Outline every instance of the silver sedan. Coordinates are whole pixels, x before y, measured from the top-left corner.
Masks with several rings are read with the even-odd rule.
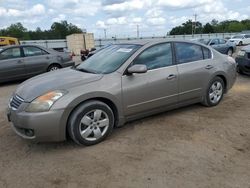
[[[112,45],[97,53],[78,66],[38,76],[26,81],[19,86],[11,98],[7,115],[13,129],[17,134],[26,139],[41,141],[61,141],[66,139],[68,135],[76,144],[91,145],[101,142],[111,133],[113,128],[121,126],[126,122],[168,110],[196,103],[201,103],[206,106],[215,106],[220,103],[224,95],[234,84],[236,77],[236,63],[231,57],[221,54],[212,48],[198,43],[179,40],[151,40]]]
[[[28,45],[19,45],[15,46],[0,47],[0,83],[9,81],[25,79],[45,72],[52,71],[62,68],[75,65],[75,64],[72,60],[70,53],[60,52],[53,50],[41,47],[42,46]]]

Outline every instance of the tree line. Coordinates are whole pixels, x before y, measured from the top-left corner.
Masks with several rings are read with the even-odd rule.
[[[80,33],[84,32],[80,28],[73,24],[66,21],[62,21],[60,22],[54,22],[48,30],[43,30],[42,31],[40,27],[37,27],[35,31],[31,31],[26,28],[20,23],[11,24],[10,26],[5,29],[0,29],[0,36],[8,36],[17,38],[20,40],[37,40],[56,39],[65,39],[67,35],[69,35],[75,33]]]
[[[209,33],[221,33],[240,32],[246,30],[250,30],[250,19],[242,20],[243,21],[232,20],[228,20],[220,22],[217,20],[213,19],[210,23],[207,23],[203,25],[201,22],[196,22],[196,24],[193,23],[192,20],[189,20],[179,26],[173,28],[169,33],[171,35],[175,35],[192,34],[192,29],[195,25],[195,32],[196,34]]]

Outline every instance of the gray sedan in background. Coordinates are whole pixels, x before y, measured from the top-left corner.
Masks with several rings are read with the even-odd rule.
[[[6,82],[10,81],[23,79],[31,77],[45,72],[52,71],[65,67],[72,66],[75,64],[72,60],[71,53],[59,52],[49,49],[44,48],[40,46],[28,45],[20,45],[16,46],[8,46],[0,48],[0,82]]]
[[[236,47],[235,43],[228,41],[227,40],[218,38],[213,38],[215,39],[196,39],[197,42],[200,42],[206,45],[208,45],[220,52],[220,53],[230,55],[228,56],[232,56],[232,54],[236,51]]]
[[[223,55],[212,48],[198,43],[176,40],[151,40],[111,45],[94,55],[78,66],[40,75],[24,82],[17,88],[10,100],[7,115],[14,131],[23,138],[38,141],[61,141],[66,139],[68,135],[76,144],[92,145],[101,142],[111,133],[113,128],[121,126],[126,122],[168,110],[200,102],[206,106],[215,106],[220,103],[224,95],[234,84],[236,77],[236,64],[233,58]]]

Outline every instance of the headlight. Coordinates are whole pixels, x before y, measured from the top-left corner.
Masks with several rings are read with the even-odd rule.
[[[49,111],[49,110],[55,102],[68,92],[64,91],[65,90],[57,90],[55,91],[49,92],[43,95],[38,97],[30,103],[26,110],[26,112],[42,112]]]

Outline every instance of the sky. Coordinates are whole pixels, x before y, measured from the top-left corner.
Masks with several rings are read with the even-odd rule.
[[[0,28],[5,28],[14,23],[21,22],[24,26],[30,30],[35,30],[38,26],[42,29],[49,29],[53,22],[59,22],[65,20],[76,25],[82,29],[86,29],[89,32],[94,33],[95,38],[103,38],[105,29],[108,38],[113,37],[136,37],[137,33],[137,26],[139,29],[139,34],[141,37],[150,36],[163,36],[174,27],[179,25],[189,19],[194,20],[194,14],[197,14],[197,20],[204,24],[214,19],[221,21],[226,20],[241,20],[250,18],[250,0],[0,0]]]

